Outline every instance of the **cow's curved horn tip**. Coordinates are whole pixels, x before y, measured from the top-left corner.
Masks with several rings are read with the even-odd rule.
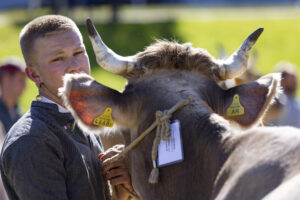
[[[92,20],[89,18],[87,18],[86,21],[86,25],[90,26],[92,24]]]
[[[263,29],[265,28],[261,27],[259,28],[254,32],[258,32],[258,34],[260,34],[265,30]]]
[[[96,31],[92,21],[90,18],[87,18],[86,20],[86,24],[88,32],[89,35],[93,37],[96,36]]]
[[[261,27],[256,30],[248,37],[250,41],[256,41],[263,31],[264,29],[265,28]]]

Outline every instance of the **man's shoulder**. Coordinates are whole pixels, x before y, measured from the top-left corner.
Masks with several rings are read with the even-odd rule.
[[[7,134],[7,135],[3,144],[3,148],[2,149],[3,151],[11,145],[17,142],[18,141],[26,141],[30,142],[32,140],[42,140],[45,138],[49,138],[48,136],[50,131],[51,131],[48,127],[46,123],[42,120],[40,118],[36,117],[29,111],[20,118],[11,128]]]
[[[28,135],[23,135],[10,140],[6,140],[6,141],[3,145],[1,155],[2,157],[2,155],[7,149],[11,149],[12,148],[20,150],[20,149],[24,149],[25,150],[29,148],[27,147],[34,146],[34,144],[40,144],[45,143],[43,142],[47,140],[46,139],[38,136],[27,134]]]
[[[30,168],[33,161],[36,165],[38,159],[43,160],[44,158],[48,158],[54,155],[59,158],[63,158],[62,148],[53,140],[49,140],[48,138],[27,134],[28,135],[23,135],[19,137],[14,140],[8,141],[3,146],[1,152],[0,167],[1,173],[4,173],[7,177],[9,174],[17,172],[23,169],[23,168],[17,165],[21,165],[20,164],[24,167]],[[51,162],[55,162],[51,158]]]
[[[41,129],[43,130],[47,129],[47,125],[46,124],[42,119],[37,116],[36,116],[30,111],[29,111],[23,115],[12,127],[8,133],[8,136],[12,135],[14,137],[21,135],[34,134]]]

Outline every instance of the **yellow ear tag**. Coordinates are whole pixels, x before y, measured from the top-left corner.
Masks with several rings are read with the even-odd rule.
[[[101,115],[94,119],[93,123],[94,125],[99,126],[112,127],[114,123],[114,121],[112,119],[111,115],[112,109],[110,108],[106,108],[104,112]]]
[[[244,113],[244,108],[240,103],[239,99],[239,95],[237,94],[235,94],[233,98],[232,104],[231,104],[227,110],[226,114],[228,115],[226,116],[236,116],[243,115]]]

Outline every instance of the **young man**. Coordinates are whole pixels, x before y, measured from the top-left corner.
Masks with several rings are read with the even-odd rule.
[[[22,64],[17,62],[15,58],[10,61],[3,62],[0,66],[0,86],[1,90],[0,103],[0,121],[4,128],[4,133],[7,133],[11,127],[21,116],[17,103],[24,90],[26,86],[24,69],[26,68]]]
[[[89,61],[81,35],[75,23],[69,18],[57,15],[48,15],[37,18],[26,25],[20,33],[20,42],[22,51],[26,64],[26,75],[37,85],[39,92],[37,100],[32,102],[30,110],[19,120],[9,132],[4,143],[1,155],[1,172],[4,184],[10,199],[35,200],[62,200],[66,199],[79,200],[96,200],[107,199],[109,191],[103,173],[112,185],[123,185],[132,191],[129,174],[122,161],[117,161],[111,164],[103,170],[98,156],[102,151],[102,146],[98,139],[93,135],[80,130],[74,123],[73,117],[63,106],[62,101],[58,95],[58,90],[62,85],[62,76],[67,73],[90,73]],[[127,193],[120,189],[117,199],[128,199]],[[115,152],[111,151],[102,155],[102,159],[112,156]]]

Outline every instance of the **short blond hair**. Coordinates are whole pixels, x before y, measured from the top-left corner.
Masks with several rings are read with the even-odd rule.
[[[73,20],[67,17],[59,15],[46,15],[37,18],[29,22],[22,30],[20,34],[20,44],[23,56],[27,66],[32,65],[33,65],[32,53],[33,51],[34,44],[37,39],[40,38],[46,37],[47,35],[64,32],[70,31],[74,31],[78,32],[79,35],[82,40],[82,36],[78,28]]]

